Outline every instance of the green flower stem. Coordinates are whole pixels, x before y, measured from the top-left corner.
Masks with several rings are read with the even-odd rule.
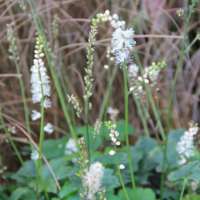
[[[128,119],[129,121],[128,104],[129,104],[128,99],[129,94],[128,93],[128,83],[127,70],[127,66],[123,66],[123,72],[124,88],[124,100],[125,104],[124,102],[125,116],[125,139],[127,148],[128,158],[128,164],[131,176],[131,181],[133,189],[135,186],[135,184],[134,171],[132,163],[131,150],[129,142],[128,131]]]
[[[160,117],[160,113],[158,108],[157,108],[152,96],[152,93],[149,87],[150,86],[145,85],[146,90],[148,98],[149,101],[153,111],[154,115],[156,119],[157,123],[161,136],[164,142],[166,139],[165,132],[163,127],[162,124]]]
[[[182,188],[179,200],[183,200],[183,198],[185,190],[187,183],[187,179],[186,177],[183,181],[183,183]]]
[[[119,177],[120,184],[121,184],[124,195],[126,199],[126,200],[130,200],[130,199],[127,192],[124,182],[121,172],[119,168],[117,168],[117,173]]]
[[[118,69],[118,67],[115,67],[112,72],[111,76],[109,80],[108,86],[104,96],[100,111],[98,119],[101,121],[102,121],[104,113],[105,113],[105,109],[106,109],[109,98],[111,93],[112,85],[117,73]]]
[[[31,131],[30,125],[29,114],[29,110],[27,104],[26,96],[25,91],[25,87],[23,82],[22,77],[19,77],[18,79],[19,81],[20,89],[22,97],[24,109],[24,116],[25,120],[26,128],[30,134]],[[22,73],[20,72],[20,68],[19,64],[16,60],[14,61],[15,63],[17,74],[18,74]]]
[[[142,123],[144,130],[145,135],[149,137],[150,136],[147,123],[147,115],[145,107],[143,109],[142,106],[139,100],[133,95],[133,97],[135,101],[139,116],[142,122]]]

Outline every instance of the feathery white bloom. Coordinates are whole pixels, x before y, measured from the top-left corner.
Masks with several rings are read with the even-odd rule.
[[[132,49],[135,44],[135,42],[133,38],[134,32],[132,28],[128,29],[117,28],[113,33],[112,35],[111,46],[112,52],[115,56],[116,61],[119,65],[120,64],[124,62],[129,60],[130,58],[130,54]]]
[[[91,164],[89,168],[86,172],[85,174],[82,178],[82,183],[85,190],[85,195],[87,200],[94,200],[96,199],[95,196],[97,192],[101,191],[102,184],[102,180],[104,173],[104,169],[103,165],[99,162],[94,162],[96,163]]]
[[[37,150],[33,150],[31,153],[31,160],[33,160],[34,161],[39,159],[39,154]]]
[[[41,113],[35,110],[32,110],[32,112],[31,117],[33,121],[37,121],[36,120],[40,119],[41,115]]]
[[[41,102],[44,97],[46,98],[50,97],[51,93],[50,82],[49,77],[47,74],[47,70],[44,63],[43,58],[44,56],[43,51],[43,47],[40,40],[42,39],[38,36],[36,39],[35,53],[32,67],[31,68],[31,87],[32,99],[33,103],[37,103]],[[44,107],[46,108],[49,107],[49,103],[44,103]]]
[[[179,163],[181,165],[186,163],[187,161],[187,159],[192,158],[190,157],[194,156],[195,151],[194,142],[194,137],[197,133],[198,132],[198,128],[197,126],[193,126],[188,129],[188,130],[184,132],[183,136],[181,137],[179,143],[178,141],[176,149],[179,154],[180,158]]]
[[[49,134],[52,134],[54,130],[54,126],[50,123],[47,123],[44,128],[44,131]]]
[[[69,155],[77,152],[78,150],[76,142],[74,139],[70,138],[66,144],[65,149],[65,155]]]

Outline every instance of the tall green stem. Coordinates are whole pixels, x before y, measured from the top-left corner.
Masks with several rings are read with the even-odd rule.
[[[29,110],[27,104],[26,96],[25,93],[25,89],[24,84],[22,78],[23,77],[19,77],[19,83],[22,97],[23,101],[24,111],[24,116],[25,120],[26,128],[29,132],[31,131],[29,117]],[[20,68],[19,64],[15,59],[15,62],[17,73],[18,74],[20,75],[21,71],[20,73]]]
[[[127,192],[123,179],[120,169],[118,168],[117,170],[119,178],[120,183],[122,187],[123,192],[126,199],[126,200],[130,200],[130,199]]]
[[[128,98],[129,94],[128,93],[128,83],[127,70],[127,66],[123,66],[123,72],[124,88],[124,104],[125,120],[125,138],[127,149],[128,159],[128,163],[131,176],[131,181],[133,189],[135,186],[134,170],[133,168],[132,161],[131,150],[129,142],[128,131],[128,119],[129,121],[128,106],[129,105]]]

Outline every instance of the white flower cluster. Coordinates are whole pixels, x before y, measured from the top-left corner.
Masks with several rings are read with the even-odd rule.
[[[126,29],[126,23],[124,20],[120,20],[118,15],[116,14],[111,15],[109,10],[106,10],[104,13],[100,13],[95,16],[97,17],[92,19],[92,24],[95,25],[101,22],[105,22],[109,21],[114,30],[112,34],[111,46],[111,50],[109,47],[107,53],[107,57],[110,58],[111,62],[113,59],[114,58],[110,56],[110,52],[111,53],[114,55],[116,63],[119,64],[123,64],[123,63],[131,60],[130,56],[131,50],[132,52],[133,47],[136,43],[134,39],[133,40],[134,32],[132,28]]]
[[[102,180],[104,173],[104,169],[103,165],[99,162],[94,162],[96,163],[91,164],[89,168],[85,173],[85,174],[82,178],[82,183],[85,191],[84,195],[86,200],[95,200],[96,198],[96,194],[102,190]]]
[[[135,42],[133,38],[134,34],[134,32],[132,28],[128,29],[117,28],[113,33],[112,36],[111,47],[112,45],[112,52],[115,56],[116,63],[118,64],[122,64],[126,62],[130,62],[130,55],[134,45],[135,45]]]
[[[69,102],[73,107],[76,112],[77,117],[81,117],[80,116],[82,112],[82,109],[77,98],[72,94],[73,95],[67,95],[68,100],[68,104]]]
[[[125,26],[126,25],[125,21],[121,20],[119,20],[119,16],[116,14],[115,14],[111,17],[110,21],[111,25],[114,29],[114,30],[112,34],[111,46],[111,50],[115,57],[116,63],[119,64],[124,64],[122,63],[131,61],[130,55],[134,45],[136,44],[135,40],[133,39],[134,33],[133,29],[132,28],[126,29]]]
[[[186,131],[185,131],[183,135],[180,139],[180,140],[177,144],[177,145],[176,149],[180,157],[179,164],[182,165],[186,163],[188,159],[195,155],[195,151],[194,140],[194,136],[197,134],[198,130],[198,126],[196,125],[191,125],[191,127]]]
[[[143,79],[147,81],[148,84],[150,80],[151,82],[152,87],[154,85],[155,85],[156,82],[158,78],[158,76],[160,72],[166,65],[165,61],[160,61],[162,62],[156,62],[158,63],[153,62],[150,66],[144,69],[143,78]]]
[[[109,130],[110,132],[109,131],[109,136],[113,146],[116,147],[116,146],[120,146],[121,143],[120,142],[118,139],[119,137],[119,133],[116,129],[116,125],[115,123],[111,121],[107,121],[105,124]],[[109,155],[112,156],[116,154],[116,151],[113,149],[109,151]]]
[[[51,90],[49,77],[47,73],[47,69],[46,68],[43,60],[44,56],[43,49],[43,45],[41,41],[41,37],[38,36],[36,39],[36,44],[34,53],[34,57],[33,64],[31,68],[31,87],[32,99],[33,103],[42,103],[43,99],[44,101],[44,107],[47,108],[51,107],[51,102],[49,99],[49,98],[51,95]]]
[[[134,94],[135,97],[140,97],[144,95],[145,87],[146,84],[152,88],[156,85],[159,74],[161,70],[165,67],[166,67],[166,63],[163,61],[155,63],[154,61],[149,67],[148,67],[143,70],[139,76],[139,68],[137,65],[133,64],[129,65],[128,72],[129,70],[129,92]]]
[[[42,38],[38,35],[36,38],[36,43],[34,53],[34,57],[33,64],[31,68],[31,78],[30,83],[31,81],[31,87],[32,99],[33,103],[42,103],[40,104],[46,108],[50,108],[51,106],[51,102],[49,98],[50,98],[51,94],[50,79],[47,73],[47,69],[46,68],[43,60],[44,58],[44,53],[43,51],[44,47]],[[36,110],[32,110],[31,117],[33,121],[35,121],[41,118],[41,113]],[[54,129],[53,125],[51,123],[47,123],[44,128],[45,132],[50,134],[53,133]]]
[[[120,141],[118,141],[119,133],[115,128],[112,128],[110,131],[109,135],[111,140],[113,144],[114,145],[119,146],[120,145]]]

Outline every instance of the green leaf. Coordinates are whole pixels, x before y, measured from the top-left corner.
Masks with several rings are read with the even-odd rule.
[[[104,171],[104,175],[102,180],[102,184],[105,189],[106,187],[106,191],[109,191],[115,188],[120,186],[120,184],[117,177],[113,174],[115,172],[111,169],[106,168]]]
[[[116,154],[112,156],[109,155],[110,148],[109,148],[105,150],[107,151],[102,155],[99,155],[98,160],[99,161],[103,164],[106,165],[118,165],[124,163],[122,164],[126,164],[128,160],[127,155],[127,153],[123,152],[116,152]]]
[[[126,189],[129,197],[132,200],[132,199],[137,200],[156,200],[155,194],[154,194],[153,190],[149,189],[140,188],[137,188],[133,189]],[[125,196],[124,192],[122,191],[120,191],[119,197],[120,195],[121,199],[126,199]]]
[[[45,177],[40,177],[40,181],[39,182],[35,179],[28,183],[28,186],[34,189],[35,190],[39,190],[39,192],[44,192],[44,191],[56,194],[57,193],[57,189],[54,179],[51,177],[43,178]]]
[[[15,174],[11,175],[11,178],[17,181],[19,182],[17,183],[25,183],[29,180],[30,180],[34,177],[35,177],[36,172],[35,171],[35,166],[33,161],[25,161],[23,165]]]
[[[47,159],[58,158],[58,157],[62,157],[64,156],[65,148],[65,147],[67,140],[66,138],[63,138],[59,139],[53,139],[45,140],[43,146],[43,153]]]
[[[59,193],[59,197],[62,198],[67,197],[72,194],[78,191],[77,185],[73,185],[69,183],[65,183],[63,187],[62,187],[60,192]]]
[[[106,197],[106,199],[111,200],[121,200],[121,198],[120,197],[115,195],[111,193],[110,193],[106,194],[107,199]]]
[[[168,175],[168,179],[171,181],[182,181],[182,180],[187,178],[188,180],[192,180],[198,182],[200,181],[200,175],[199,177],[200,171],[200,161],[193,161],[181,166],[180,165],[178,169],[172,172]]]
[[[184,200],[200,200],[200,195],[194,195],[196,194],[192,195],[187,195],[187,196],[182,199]]]
[[[67,161],[66,161],[64,157],[60,158],[57,158],[50,161],[49,160],[49,165],[50,165],[58,180],[60,180],[64,179],[70,175],[71,175],[75,168],[74,169],[71,165],[70,167]],[[50,177],[52,176],[49,170],[48,166],[44,165],[42,168],[42,176],[45,178]]]
[[[141,137],[134,147],[133,146],[133,150],[135,150],[135,153],[133,152],[135,155],[137,152],[141,152],[138,154],[143,154],[139,156],[142,157],[142,161],[141,159],[138,158],[138,162],[141,160],[140,165],[140,171],[142,171],[142,173],[150,171],[156,168],[157,165],[158,167],[158,164],[162,163],[163,157],[162,149],[161,148],[158,144],[157,141],[149,137]]]
[[[178,162],[177,161],[179,160],[179,156],[176,149],[177,143],[180,139],[180,138],[184,132],[186,130],[182,129],[177,129],[172,131],[168,134],[167,147],[167,160],[168,168],[169,170],[173,168],[178,166]]]
[[[19,188],[17,188],[12,194],[10,198],[10,200],[19,200],[23,198],[24,200],[26,195],[27,196],[28,194],[29,198],[27,199],[32,200],[36,199],[35,198],[35,194],[34,196],[33,190],[32,192],[30,189],[23,187]]]

